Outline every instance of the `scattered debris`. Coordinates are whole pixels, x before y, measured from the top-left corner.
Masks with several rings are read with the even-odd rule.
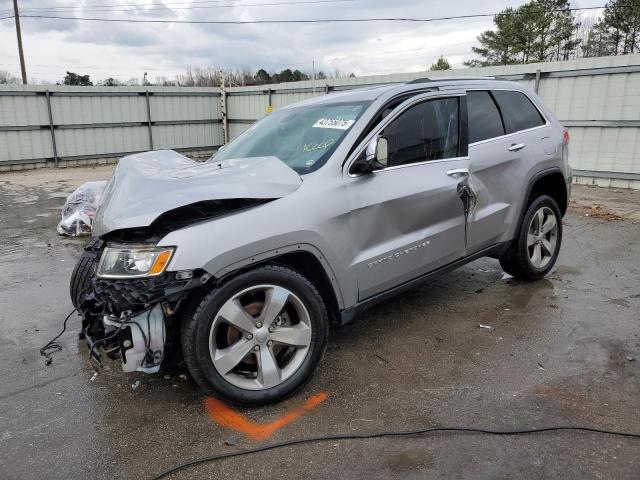
[[[374,355],[375,357],[384,364],[389,364],[389,361],[379,355],[375,354]]]
[[[98,373],[96,372],[95,371],[93,375],[90,379],[91,382],[95,381],[96,377],[97,379]]]
[[[137,381],[131,385],[132,390],[134,390],[138,389],[140,385],[140,381],[139,380]]]
[[[350,422],[350,430],[358,430],[358,428],[356,427],[354,427],[353,423],[356,422],[360,421],[361,422],[373,422],[373,420],[361,418],[355,418],[357,419],[352,419]]]
[[[598,204],[594,204],[590,205],[580,204],[574,201],[571,201],[570,206],[571,210],[580,215],[587,217],[601,218],[610,221],[616,221],[623,220],[623,217],[605,209],[602,205]]]
[[[492,329],[492,327],[488,325],[481,324],[477,324],[480,326],[478,327],[482,329],[486,329],[488,330]]]

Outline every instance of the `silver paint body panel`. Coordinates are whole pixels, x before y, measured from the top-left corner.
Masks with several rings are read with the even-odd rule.
[[[162,150],[130,155],[121,159],[104,191],[103,198],[93,226],[93,236],[100,236],[111,231],[129,228],[149,226],[160,214],[179,207],[207,200],[247,198],[264,199],[280,198],[296,190],[302,182],[299,175],[275,157],[263,157],[247,159],[227,160],[219,162],[196,162],[174,151]]]
[[[218,278],[236,269],[293,251],[309,251],[320,260],[334,288],[340,309],[348,308],[368,298],[493,245],[514,238],[531,179],[541,172],[552,167],[560,170],[568,180],[571,176],[560,123],[534,93],[515,83],[490,80],[445,81],[420,84],[393,85],[331,94],[309,100],[295,105],[367,100],[372,102],[325,164],[317,170],[296,179],[297,174],[276,159],[249,159],[233,161],[246,168],[228,176],[210,171],[216,159],[202,166],[189,167],[197,176],[200,167],[207,180],[201,181],[193,175],[196,194],[187,194],[188,182],[178,188],[186,203],[196,198],[254,198],[270,198],[274,200],[246,210],[205,221],[171,232],[159,241],[159,245],[178,247],[167,269],[172,271],[202,268]],[[468,157],[440,160],[390,168],[369,174],[355,175],[349,173],[350,163],[382,126],[376,127],[366,137],[362,134],[381,107],[394,97],[414,93],[422,100],[455,95],[464,96],[467,89],[501,89],[523,91],[547,118],[544,126],[469,145]],[[149,202],[130,217],[124,199],[104,213],[102,232],[151,221],[167,203],[176,203],[175,192],[153,187],[150,177],[144,183]],[[447,174],[451,169],[468,169],[468,185],[476,198],[465,219],[465,211],[457,190],[461,180]],[[251,161],[263,167],[260,176],[248,177]],[[417,101],[411,98],[395,108],[390,118]],[[155,151],[126,160],[132,163],[148,154],[150,165]],[[526,148],[513,152],[508,147],[525,142]],[[158,184],[173,184],[158,173]],[[157,196],[170,198],[155,203]],[[436,86],[441,90],[428,92]]]

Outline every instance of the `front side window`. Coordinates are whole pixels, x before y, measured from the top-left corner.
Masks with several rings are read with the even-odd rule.
[[[507,133],[512,133],[543,125],[545,121],[541,114],[524,93],[516,91],[509,91],[497,90],[492,92],[501,111]]]
[[[387,148],[387,167],[402,165],[426,161],[457,157],[459,148],[459,99],[455,97],[427,101],[410,107],[394,120],[382,131],[381,136],[386,140]]]
[[[268,156],[275,156],[297,172],[303,174],[316,170],[325,163],[364,111],[370,102],[354,102],[295,107],[278,111],[258,122],[240,136],[231,142],[214,157],[216,161],[235,158],[246,158]]]
[[[505,132],[500,113],[491,95],[488,91],[467,91],[467,98],[469,143],[472,143],[502,136]]]

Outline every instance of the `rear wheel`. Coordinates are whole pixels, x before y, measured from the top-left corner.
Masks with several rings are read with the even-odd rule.
[[[237,404],[258,405],[282,399],[296,391],[309,379],[323,355],[327,345],[329,324],[325,305],[315,287],[299,273],[282,266],[268,265],[239,275],[205,297],[192,315],[185,317],[182,333],[182,344],[185,361],[194,379],[208,393],[217,395]]]
[[[525,214],[518,236],[500,260],[501,265],[506,272],[517,278],[528,280],[536,280],[544,277],[554,266],[559,253],[562,237],[562,217],[556,201],[548,195],[542,195],[535,198],[530,204]]]

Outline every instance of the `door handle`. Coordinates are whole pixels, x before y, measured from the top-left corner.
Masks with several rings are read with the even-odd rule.
[[[467,168],[456,168],[458,169],[453,169],[446,172],[447,175],[449,176],[457,179],[467,177],[469,176],[469,172]]]
[[[525,148],[527,146],[523,143],[518,143],[520,144],[512,144],[508,149],[508,150],[513,152],[521,150]]]

